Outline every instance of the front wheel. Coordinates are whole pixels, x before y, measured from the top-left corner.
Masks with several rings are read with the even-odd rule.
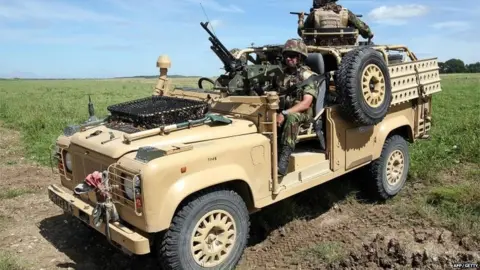
[[[230,190],[216,189],[215,190],[198,194],[186,203],[180,206],[168,231],[161,237],[158,252],[160,263],[165,269],[234,269],[242,255],[247,243],[249,232],[249,214],[244,201],[236,192]]]
[[[409,169],[410,159],[407,142],[401,135],[393,135],[385,141],[380,157],[367,166],[368,177],[367,178],[369,182],[370,191],[372,191],[374,197],[383,200],[391,198],[398,194],[405,185]]]

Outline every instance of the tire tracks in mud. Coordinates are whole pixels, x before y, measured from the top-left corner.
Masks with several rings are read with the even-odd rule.
[[[428,222],[406,219],[393,213],[390,205],[344,205],[321,216],[312,220],[295,220],[271,233],[262,243],[247,248],[237,269],[393,269],[450,269],[453,262],[463,262],[480,263],[480,250],[472,251],[458,243],[457,239],[448,230],[431,226]],[[336,260],[332,262],[327,262],[315,256],[307,255],[306,251],[312,250],[325,243],[335,243],[340,245],[342,255]]]

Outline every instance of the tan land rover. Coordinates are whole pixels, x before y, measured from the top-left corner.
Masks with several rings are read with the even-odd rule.
[[[378,199],[387,199],[397,194],[405,184],[409,167],[408,144],[429,136],[432,113],[432,94],[441,91],[437,59],[419,59],[405,46],[362,45],[348,46],[323,46],[309,45],[308,65],[317,73],[331,75],[319,86],[328,93],[325,109],[315,108],[316,121],[321,119],[327,150],[319,151],[319,137],[313,123],[299,129],[298,145],[290,158],[288,173],[282,177],[277,174],[277,135],[276,114],[287,104],[271,82],[281,75],[280,61],[282,45],[249,47],[232,54],[209,32],[213,50],[225,65],[226,73],[214,81],[207,78],[200,79],[198,88],[172,87],[166,73],[171,64],[167,56],[161,56],[157,62],[161,75],[153,95],[146,98],[109,106],[109,116],[98,120],[93,117],[83,124],[67,127],[56,141],[54,155],[61,183],[49,185],[48,194],[53,202],[105,236],[111,244],[130,254],[155,253],[164,269],[233,269],[241,258],[249,236],[249,214],[267,206],[360,168],[369,174],[367,183]],[[215,90],[202,89],[204,80],[213,82]]]

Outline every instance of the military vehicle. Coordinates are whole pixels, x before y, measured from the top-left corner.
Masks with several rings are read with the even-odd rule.
[[[297,148],[290,158],[288,174],[282,177],[277,173],[277,113],[288,104],[288,94],[276,91],[276,84],[282,77],[281,45],[254,46],[241,49],[233,56],[208,29],[207,24],[201,23],[202,27],[209,32],[212,49],[224,64],[225,73],[213,81],[207,78],[200,78],[198,88],[170,87],[167,71],[171,64],[167,55],[159,57],[157,64],[161,71],[155,95],[110,106],[108,116],[96,119],[90,105],[90,121],[66,128],[56,141],[53,158],[61,183],[49,185],[48,194],[54,203],[106,237],[111,244],[126,253],[140,255],[154,253],[165,269],[232,269],[238,264],[249,239],[249,215],[265,207],[353,171],[366,173],[362,180],[376,198],[383,200],[396,196],[405,185],[410,162],[408,144],[429,137],[432,117],[432,95],[441,91],[437,58],[419,59],[405,46],[358,45],[338,47],[309,45],[308,65],[323,78],[320,87],[328,93],[326,108],[315,108],[315,121],[322,122],[326,151],[319,151],[319,137],[314,122],[302,127],[299,132]],[[214,90],[204,90],[204,81],[214,82]],[[390,62],[392,53],[406,56]]]

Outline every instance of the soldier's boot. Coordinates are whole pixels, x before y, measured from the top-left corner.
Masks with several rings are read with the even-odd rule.
[[[294,149],[287,145],[286,145],[284,146],[283,146],[279,154],[278,159],[278,174],[282,176],[283,176],[287,174],[288,165],[289,163],[289,159]]]

